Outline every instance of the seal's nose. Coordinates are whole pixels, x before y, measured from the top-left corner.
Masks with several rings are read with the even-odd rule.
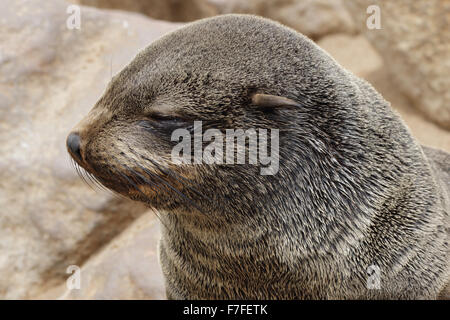
[[[77,158],[77,160],[81,161],[82,159],[81,155],[80,146],[81,141],[80,136],[76,133],[70,133],[68,137],[66,142],[68,150],[69,150],[73,157]]]

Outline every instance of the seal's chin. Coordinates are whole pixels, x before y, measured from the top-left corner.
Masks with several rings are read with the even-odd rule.
[[[127,190],[127,197],[133,200],[140,201],[145,203],[152,204],[156,202],[158,196],[161,196],[162,192],[162,190],[157,190],[154,188],[150,186],[144,184],[133,186]]]
[[[110,177],[106,178],[99,175],[93,172],[89,169],[80,161],[72,157],[72,164],[79,177],[87,184],[92,186],[92,184],[102,189],[106,188],[114,192],[122,194],[126,193],[127,189],[123,188],[123,190],[120,190],[116,187],[121,185],[116,183]]]
[[[174,172],[170,173],[166,171],[157,170],[153,168],[131,168],[124,164],[118,164],[105,166],[93,163],[85,163],[85,161],[78,161],[72,158],[75,169],[80,177],[87,184],[96,186],[100,189],[108,189],[115,193],[132,200],[141,202],[153,208],[172,209],[187,201],[189,202],[188,197],[184,195],[186,184],[186,177],[176,176]]]

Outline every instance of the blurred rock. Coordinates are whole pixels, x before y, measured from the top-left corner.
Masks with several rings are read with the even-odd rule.
[[[72,264],[81,265],[105,244],[122,231],[147,209],[139,204],[118,198],[108,193],[99,193],[88,188],[76,174],[70,163],[65,147],[65,138],[72,127],[88,112],[105,89],[112,76],[131,60],[137,52],[162,34],[174,29],[179,25],[154,21],[135,14],[113,12],[88,8],[81,8],[81,29],[70,29],[66,26],[68,3],[61,0],[35,1],[16,1],[0,2],[0,211],[0,298],[31,298],[67,279],[66,268]]]
[[[171,1],[163,0],[70,0],[73,2],[103,8],[109,8],[127,10],[143,13],[153,18],[171,21],[190,21],[214,15],[232,13],[243,13],[260,15],[280,22],[297,30],[314,39],[333,33],[355,33],[355,28],[352,19],[340,0],[250,0],[246,1],[236,0],[175,0]]]
[[[371,73],[383,67],[383,61],[380,56],[363,35],[353,36],[345,34],[337,34],[335,35],[331,35],[324,37],[317,42],[317,44],[330,54],[345,68],[349,70],[358,76],[366,79]]]
[[[131,298],[158,299],[164,298],[163,282],[156,258],[156,240],[159,236],[157,221],[147,209],[139,204],[89,189],[76,174],[70,163],[65,147],[65,139],[70,129],[86,114],[103,92],[112,76],[128,63],[138,51],[163,34],[176,28],[178,24],[154,21],[138,14],[81,7],[81,28],[72,30],[67,28],[68,4],[62,0],[33,1],[16,0],[12,2],[0,2],[0,266],[0,299],[24,298],[107,299]],[[416,137],[423,143],[450,151],[450,132],[440,129],[409,108],[409,103],[397,89],[400,78],[391,79],[387,70],[395,69],[408,85],[416,84],[419,75],[439,90],[430,95],[431,89],[419,82],[416,86],[420,93],[415,100],[448,98],[448,92],[441,93],[442,76],[447,67],[442,61],[445,51],[436,39],[443,37],[438,33],[429,36],[433,45],[429,46],[423,30],[415,31],[423,43],[418,42],[398,26],[399,42],[417,46],[405,51],[392,38],[376,35],[385,46],[393,45],[393,61],[389,62],[388,54],[382,52],[386,65],[363,37],[351,37],[352,27],[341,29],[348,34],[329,35],[320,39],[319,44],[349,70],[369,80],[402,115]],[[209,0],[219,12],[250,11],[274,18],[278,9],[290,13],[286,8],[311,1],[275,1],[271,4],[256,0],[238,4],[233,0]],[[80,265],[82,281],[80,290],[66,291],[66,270],[69,265]],[[411,71],[397,62],[404,54]],[[328,31],[314,33],[321,38]],[[365,9],[359,13],[366,18]],[[386,26],[396,26],[393,21]],[[418,57],[425,57],[421,64]],[[405,55],[412,51],[412,56]]]
[[[80,275],[80,289],[66,290],[58,299],[166,299],[162,273],[157,257],[157,245],[160,235],[159,224],[153,213],[149,212],[138,219],[120,235],[112,241],[82,267]]]
[[[211,2],[204,0],[72,0],[72,2],[94,7],[116,9],[138,12],[153,18],[158,19],[177,22],[184,22],[191,21],[219,14],[216,6]]]
[[[358,29],[362,31],[383,58],[397,88],[408,96],[412,104],[420,110],[428,117],[446,129],[450,129],[450,6],[450,0],[417,0],[413,1],[405,0],[392,1],[370,0],[354,0],[344,2],[354,18]],[[366,20],[369,16],[366,12],[368,5],[377,5],[381,10],[381,29],[367,29]]]
[[[238,0],[214,0],[220,8],[222,13],[244,13],[261,15],[280,22],[299,31],[313,39],[317,39],[325,35],[335,33],[355,33],[355,28],[352,19],[340,0],[255,0],[242,1]]]

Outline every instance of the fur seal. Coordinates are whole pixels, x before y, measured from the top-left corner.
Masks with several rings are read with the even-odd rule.
[[[146,48],[112,80],[103,96],[67,139],[68,151],[78,164],[105,186],[132,199],[144,202],[159,210],[162,228],[159,252],[168,297],[172,299],[435,299],[442,293],[449,278],[449,224],[450,156],[444,152],[422,147],[416,142],[403,122],[371,85],[348,72],[314,43],[299,33],[270,20],[248,15],[224,15],[197,21],[166,35]],[[279,132],[279,171],[272,175],[261,175],[257,164],[175,164],[171,159],[171,133],[178,128],[190,130],[194,120],[201,120],[204,128],[277,128]]]

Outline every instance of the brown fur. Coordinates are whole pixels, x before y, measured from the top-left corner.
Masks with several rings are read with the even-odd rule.
[[[449,277],[448,229],[449,158],[446,153],[421,148],[387,102],[367,83],[342,68],[326,53],[305,37],[290,29],[265,19],[243,15],[225,15],[192,23],[160,39],[141,52],[111,83],[92,111],[75,130],[81,138],[81,156],[76,161],[108,188],[159,209],[163,228],[159,251],[168,297],[176,299],[352,299],[435,299],[443,289]],[[204,128],[276,128],[280,130],[280,169],[276,175],[262,176],[256,165],[176,165],[172,163],[170,133],[176,127],[190,127],[193,120],[202,120]],[[256,92],[294,101],[294,108],[258,106],[251,100]],[[367,289],[367,267],[375,264],[381,269],[381,289]]]

